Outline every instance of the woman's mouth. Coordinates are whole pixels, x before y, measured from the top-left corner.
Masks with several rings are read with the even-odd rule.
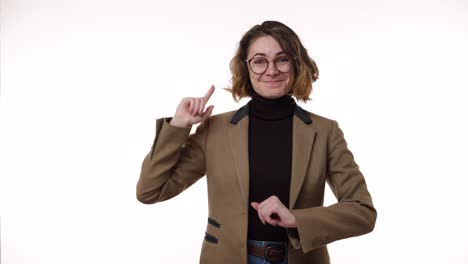
[[[271,80],[269,81],[265,81],[263,82],[270,83],[277,83],[285,81],[283,80]]]

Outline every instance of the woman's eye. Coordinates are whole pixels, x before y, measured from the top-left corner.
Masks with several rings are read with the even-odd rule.
[[[264,59],[258,58],[260,59],[254,59],[253,62],[255,64],[265,64],[266,62],[266,60]]]
[[[277,62],[280,63],[288,63],[289,62],[289,58],[287,57],[281,57],[277,59]]]

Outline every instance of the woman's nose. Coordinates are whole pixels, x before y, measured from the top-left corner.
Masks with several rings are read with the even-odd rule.
[[[276,68],[274,64],[274,61],[270,61],[272,62],[269,62],[267,66],[266,73],[269,75],[275,75],[279,73],[279,72]]]

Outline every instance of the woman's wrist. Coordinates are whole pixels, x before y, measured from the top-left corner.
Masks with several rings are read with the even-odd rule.
[[[186,128],[190,126],[190,124],[174,117],[174,118],[171,119],[169,123],[173,126],[179,127]]]

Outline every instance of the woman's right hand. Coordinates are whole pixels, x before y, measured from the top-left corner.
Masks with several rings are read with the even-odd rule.
[[[174,126],[183,127],[189,127],[195,124],[205,121],[212,113],[214,105],[210,105],[205,112],[205,106],[208,101],[216,88],[212,85],[204,97],[187,97],[182,99],[177,108],[174,116],[169,123]]]

